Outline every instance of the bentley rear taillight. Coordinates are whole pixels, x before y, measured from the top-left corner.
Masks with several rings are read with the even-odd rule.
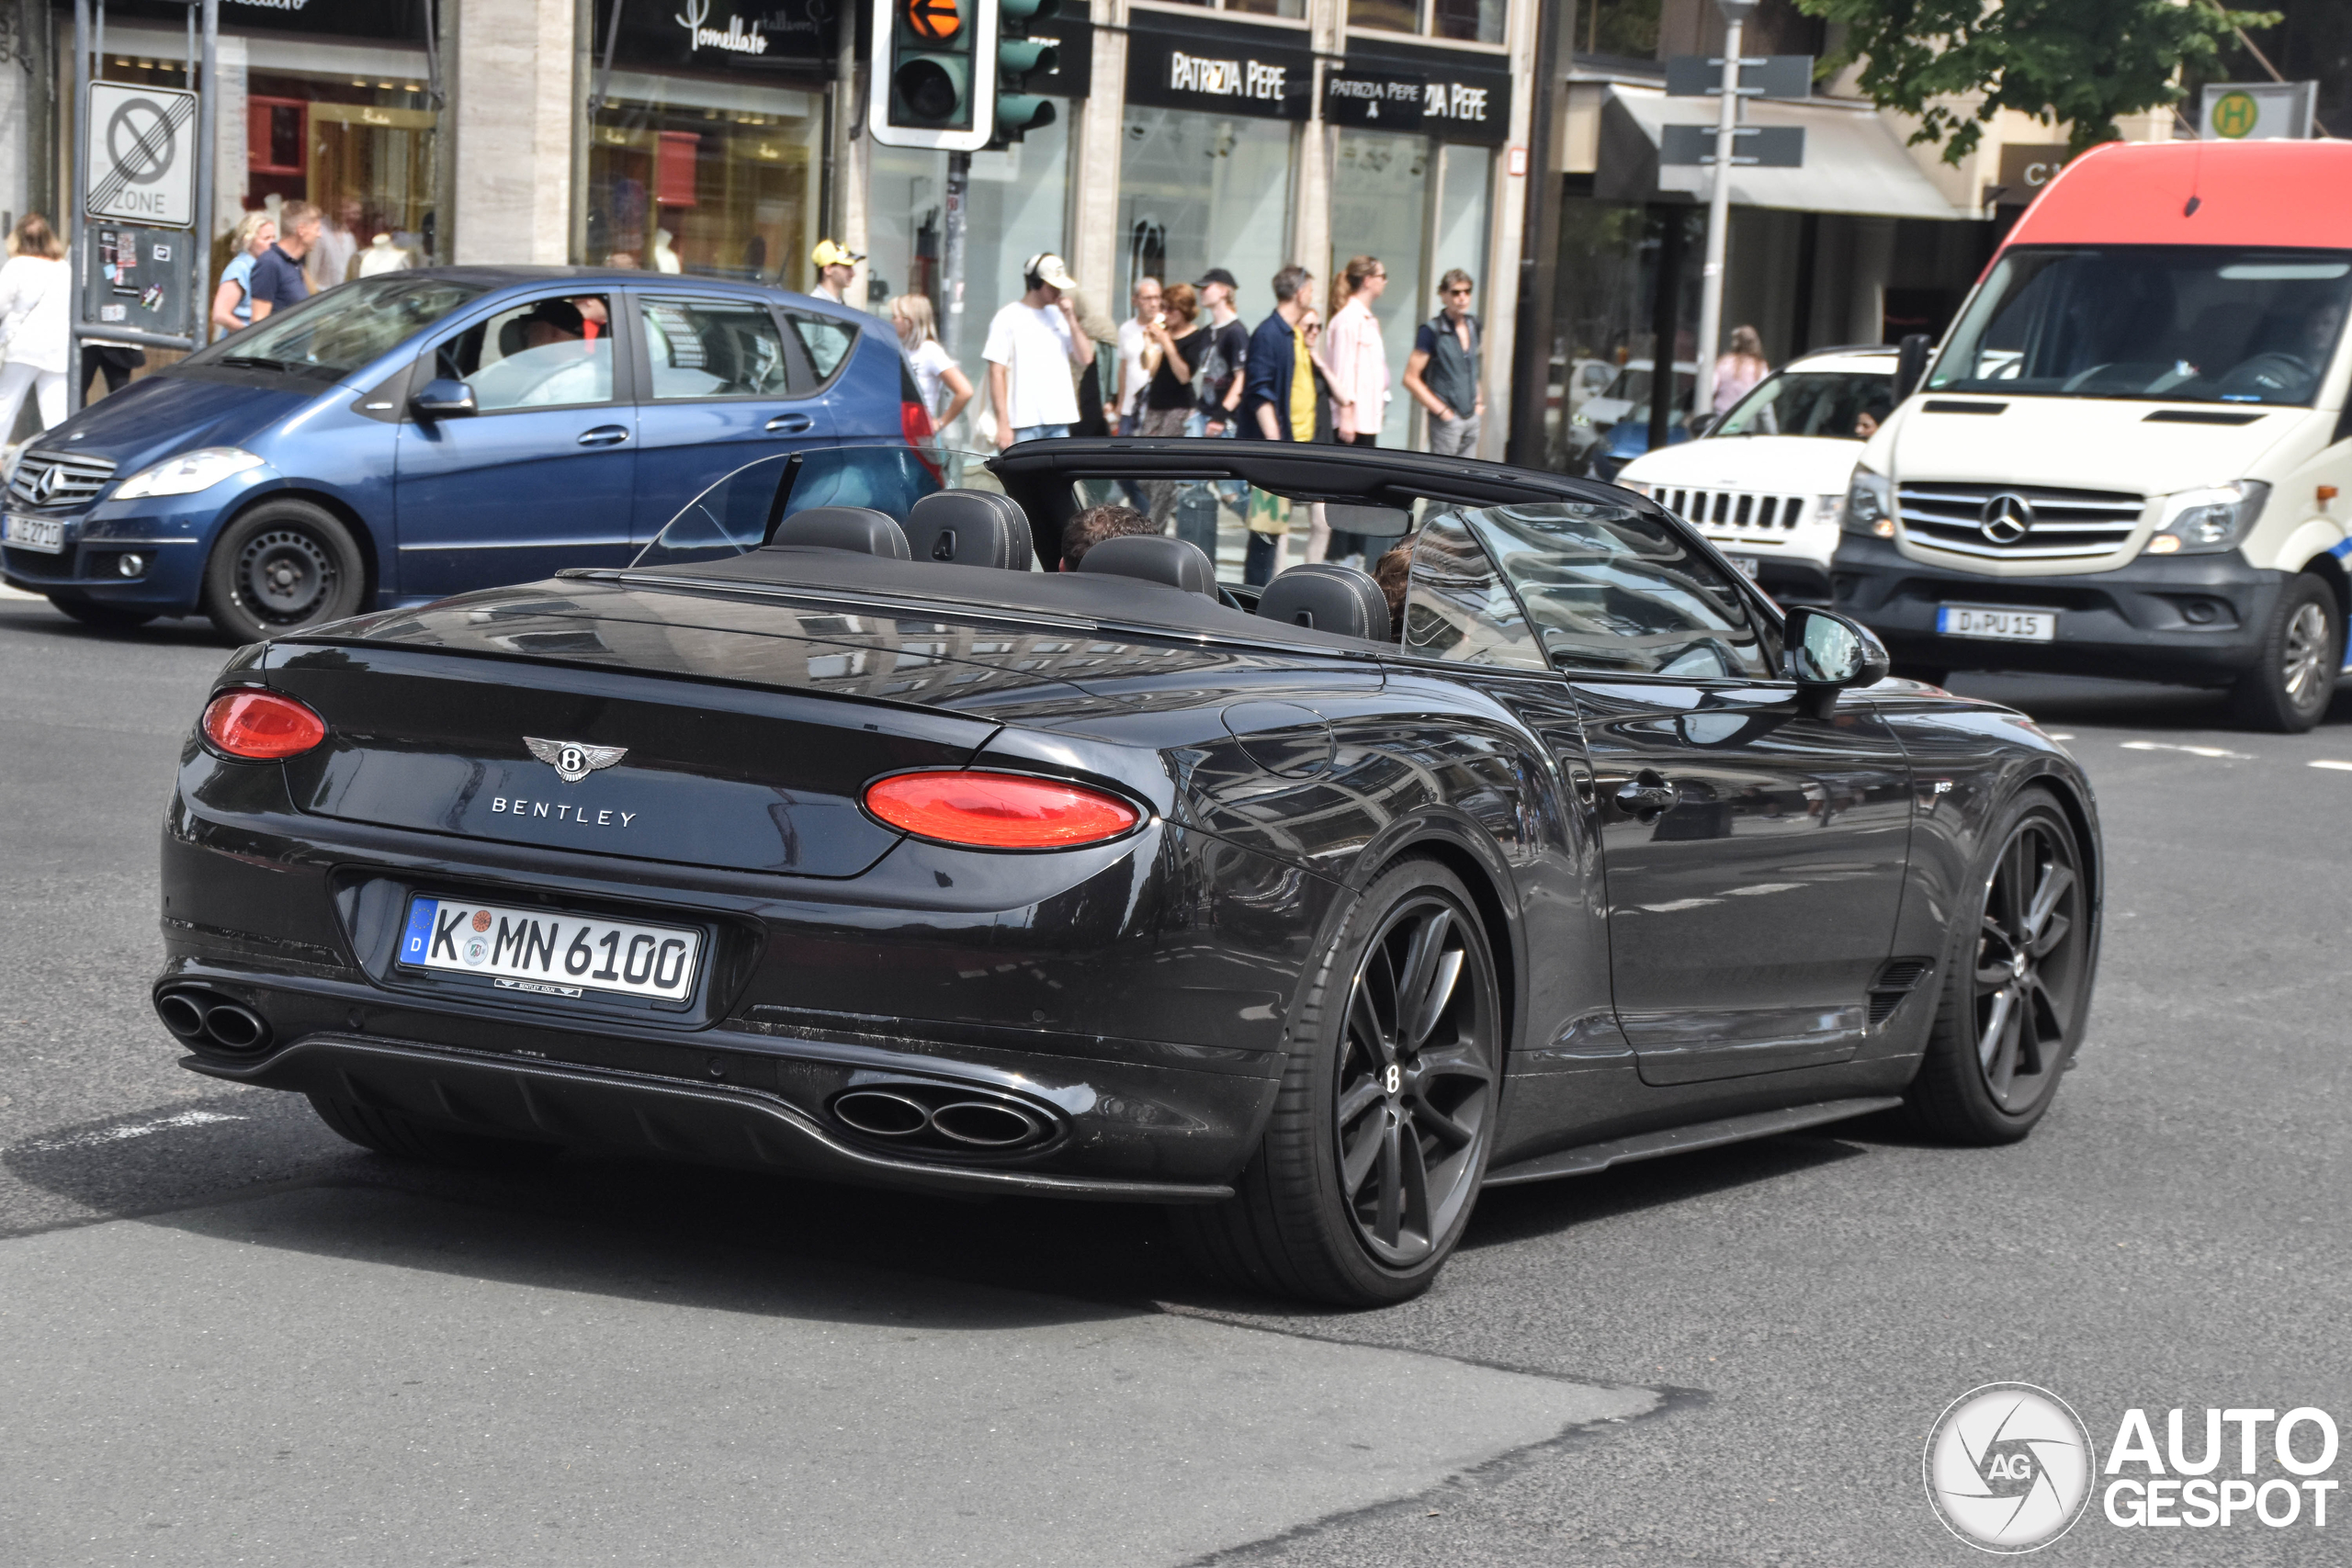
[[[222,694],[209,705],[202,717],[202,729],[214,747],[232,757],[255,761],[278,761],[306,752],[324,740],[327,727],[305,704],[266,691],[242,690]]]
[[[1024,775],[971,771],[938,771],[899,774],[877,781],[865,790],[865,807],[879,820],[918,837],[941,842],[981,849],[1032,850],[1073,847],[1115,838],[1134,829],[1143,817],[1136,807],[1114,795],[1078,785]]]

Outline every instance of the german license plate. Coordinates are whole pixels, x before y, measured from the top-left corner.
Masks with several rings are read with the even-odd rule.
[[[2056,614],[1996,607],[1946,604],[1939,607],[1938,631],[1943,635],[1986,639],[2039,642],[2053,642],[2056,630]]]
[[[1758,558],[1730,553],[1726,558],[1735,569],[1749,581],[1754,581],[1759,579],[1759,561]]]
[[[61,520],[44,519],[9,513],[0,525],[0,541],[12,547],[51,554],[62,553],[64,544],[64,523]]]
[[[527,995],[580,998],[591,991],[672,1000],[684,999],[692,991],[702,933],[689,930],[419,896],[412,898],[399,957],[403,965],[490,977],[499,989]]]

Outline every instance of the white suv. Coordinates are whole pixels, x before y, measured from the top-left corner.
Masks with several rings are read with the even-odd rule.
[[[1839,539],[1839,510],[1865,440],[1890,413],[1898,354],[1890,347],[1826,349],[1802,357],[1763,380],[1697,440],[1646,453],[1625,467],[1616,482],[1648,495],[1702,532],[1766,591],[1783,603],[1830,603],[1829,564]]]

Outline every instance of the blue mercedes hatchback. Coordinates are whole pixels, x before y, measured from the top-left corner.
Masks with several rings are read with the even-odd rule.
[[[690,498],[723,475],[762,457],[852,441],[923,440],[930,427],[895,336],[876,318],[775,288],[627,270],[459,266],[400,272],[340,286],[144,378],[31,442],[7,477],[0,558],[9,585],[46,595],[69,616],[108,626],[199,612],[239,644],[376,608],[548,577],[563,567],[626,564]]]

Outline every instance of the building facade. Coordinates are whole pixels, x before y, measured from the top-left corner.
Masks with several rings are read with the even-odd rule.
[[[900,291],[928,294],[948,320],[941,260],[946,155],[875,145],[865,127],[869,73],[865,7],[841,0],[222,0],[214,276],[241,215],[302,198],[327,213],[327,239],[310,270],[320,284],[400,264],[582,262],[812,286],[811,248],[824,237],[867,254],[851,298],[874,308]],[[1059,68],[1035,87],[1057,101],[1054,122],[1004,151],[972,155],[960,358],[977,381],[987,314],[1020,294],[1022,259],[1042,250],[1063,254],[1098,308],[1116,320],[1137,276],[1192,280],[1218,266],[1240,279],[1240,309],[1253,322],[1272,309],[1271,276],[1293,260],[1313,270],[1327,310],[1330,278],[1349,255],[1378,255],[1391,279],[1378,308],[1396,389],[1381,431],[1385,445],[1414,441],[1419,424],[1400,380],[1416,326],[1435,311],[1435,278],[1458,266],[1478,281],[1475,310],[1486,322],[1489,449],[1499,456],[1510,396],[1538,0],[1064,0],[1064,14],[1031,29],[1058,40]],[[0,209],[55,212],[69,203],[74,14],[45,0],[0,0],[17,8],[1,44],[22,43],[0,103]],[[182,85],[187,8],[176,0],[111,0],[96,39],[106,80]]]

